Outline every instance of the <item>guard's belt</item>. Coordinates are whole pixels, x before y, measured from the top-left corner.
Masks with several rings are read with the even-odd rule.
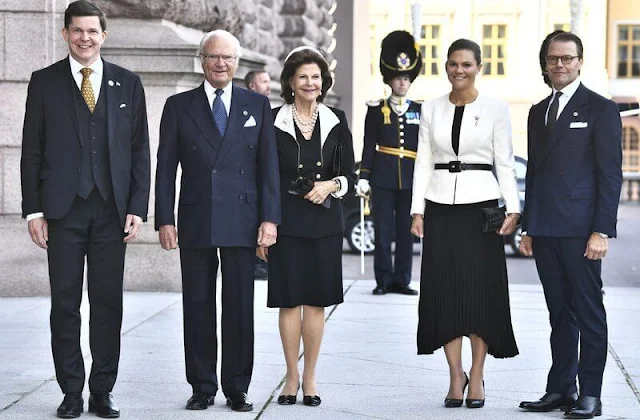
[[[486,170],[490,171],[493,169],[493,165],[489,164],[474,164],[464,163],[460,161],[451,161],[448,163],[435,163],[435,170],[444,169],[449,170],[449,172],[461,172],[465,170]]]
[[[417,153],[411,150],[392,147],[380,146],[376,146],[376,150],[381,153],[399,156],[400,158],[407,157],[412,159],[416,159]]]

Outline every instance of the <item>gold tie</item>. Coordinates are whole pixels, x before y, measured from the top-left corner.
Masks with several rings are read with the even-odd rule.
[[[81,87],[81,93],[91,113],[93,113],[95,108],[95,97],[92,85],[90,82],[89,77],[93,70],[90,68],[82,68],[81,72],[83,76]]]

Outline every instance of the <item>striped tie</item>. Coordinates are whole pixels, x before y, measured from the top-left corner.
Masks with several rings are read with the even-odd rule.
[[[93,70],[90,68],[82,68],[81,72],[83,76],[81,87],[81,93],[91,113],[93,113],[95,108],[95,97],[94,93],[93,88],[90,82],[89,77]]]

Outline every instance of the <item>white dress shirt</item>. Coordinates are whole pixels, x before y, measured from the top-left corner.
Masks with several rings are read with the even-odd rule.
[[[228,116],[229,116],[232,97],[232,83],[228,83],[223,89],[221,96],[222,101]],[[213,103],[216,97],[215,92],[217,88],[213,87],[205,78],[204,85],[205,93],[207,97],[210,109],[212,109]]]
[[[575,93],[581,83],[578,77],[574,81],[562,89],[561,88],[562,95],[558,99],[558,112],[556,117],[556,121],[559,118],[563,110],[571,98]],[[554,98],[557,93],[557,91],[554,87],[553,92],[553,96],[549,102],[545,116],[545,126],[548,119],[548,115],[549,109]]]

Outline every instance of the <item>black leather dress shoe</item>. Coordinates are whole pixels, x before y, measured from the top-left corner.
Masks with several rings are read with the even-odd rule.
[[[373,295],[385,295],[387,292],[386,288],[379,286],[378,286],[374,289],[373,290]]]
[[[83,404],[84,402],[81,393],[69,393],[64,396],[63,401],[57,409],[57,417],[66,419],[71,418],[79,418],[83,410]]]
[[[447,408],[456,408],[461,407],[463,403],[463,399],[445,398],[444,401],[444,406]],[[462,389],[462,394],[464,397],[464,394],[465,390],[468,385],[469,381],[467,374],[464,371],[465,381],[465,382]]]
[[[573,419],[589,419],[594,418],[594,416],[602,416],[602,405],[600,397],[584,396],[580,396],[575,404],[569,410],[565,412],[565,417]]]
[[[577,394],[545,393],[543,397],[536,401],[525,401],[521,402],[519,407],[528,411],[537,412],[547,412],[559,409],[565,411],[569,410],[574,404],[578,398]]]
[[[414,289],[413,289],[407,285],[392,285],[388,290],[389,293],[394,293],[406,295],[418,295],[418,291]]]
[[[319,406],[321,403],[321,399],[319,395],[312,395],[314,396],[309,395],[305,395],[303,398],[303,404],[309,406]]]
[[[253,408],[253,404],[249,401],[246,392],[235,392],[227,397],[226,401],[227,405],[231,407],[231,409],[235,411],[244,412],[251,411]]]
[[[201,392],[194,392],[187,402],[186,407],[187,410],[203,410],[208,408],[209,406],[214,404],[214,399],[215,395]]]
[[[99,417],[106,418],[118,418],[120,415],[120,411],[113,401],[112,395],[108,392],[99,392],[95,393],[91,393],[89,400],[88,407],[88,411],[94,413]]]

